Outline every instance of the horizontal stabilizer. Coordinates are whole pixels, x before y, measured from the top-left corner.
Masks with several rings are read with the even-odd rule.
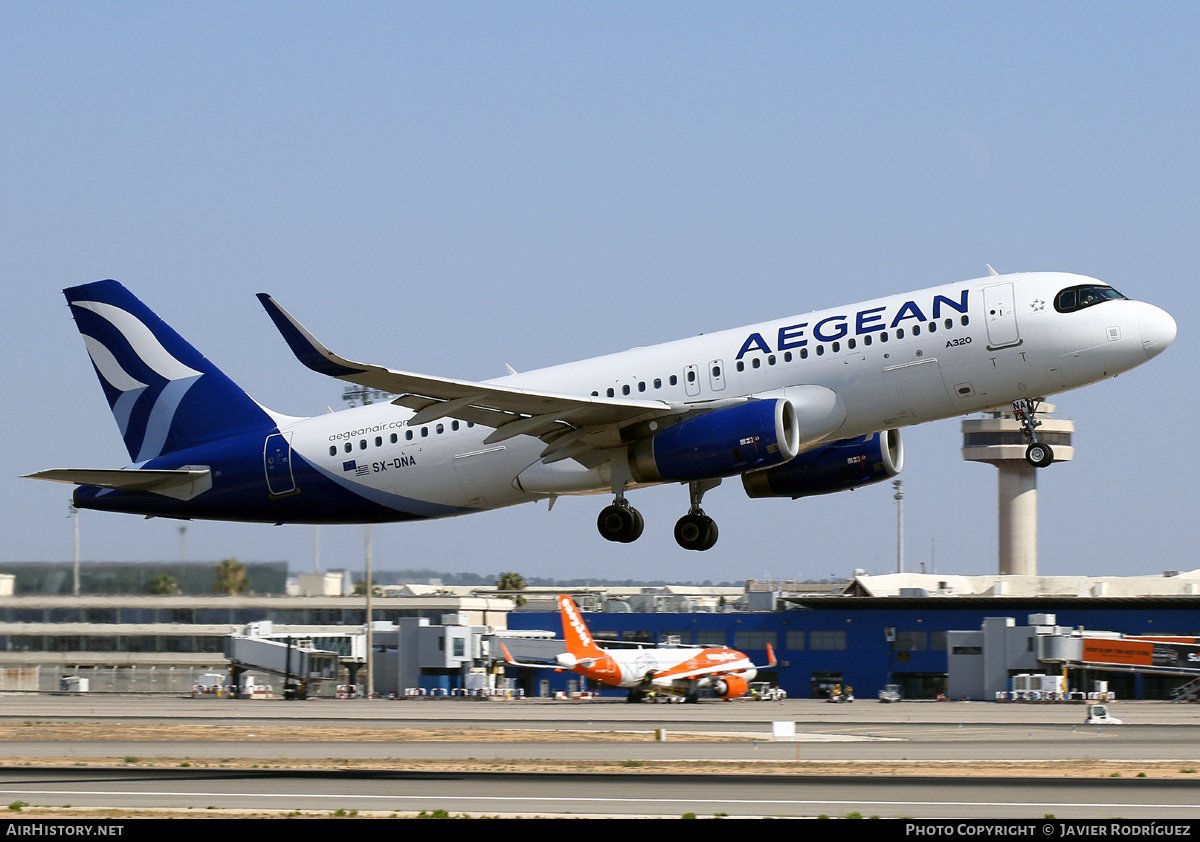
[[[48,469],[29,474],[24,477],[80,485],[127,491],[146,491],[185,500],[190,499],[211,488],[211,470],[207,467],[187,467],[175,470],[157,469]]]

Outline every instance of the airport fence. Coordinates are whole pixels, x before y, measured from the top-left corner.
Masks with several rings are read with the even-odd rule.
[[[0,668],[0,692],[56,692],[81,687],[80,683],[70,679],[86,679],[88,693],[190,694],[202,674],[227,674],[227,668],[220,667],[151,666],[93,667],[73,668],[68,666],[36,666]]]

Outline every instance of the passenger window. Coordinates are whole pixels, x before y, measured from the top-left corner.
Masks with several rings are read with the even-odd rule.
[[[406,440],[411,441],[413,438],[413,432],[410,428],[409,430],[406,430],[405,436]]]
[[[375,447],[381,447],[383,442],[383,441],[381,436],[377,436],[375,439]]]
[[[615,393],[614,389],[610,387],[606,391],[607,397],[611,398],[615,397]]]
[[[396,433],[392,433],[391,435],[390,433],[390,443],[395,444],[398,442],[398,436]]]
[[[360,440],[359,447],[360,450],[365,450],[367,447],[367,442],[364,438],[363,440]]]
[[[840,343],[835,341],[831,346],[831,352],[835,353],[839,352],[840,348]]]
[[[428,437],[428,428],[426,427],[422,427],[421,429],[421,433],[420,433],[422,437]]]
[[[669,385],[674,386],[678,385],[678,379],[677,375],[671,375],[669,378]]]
[[[460,427],[460,422],[457,420],[453,420],[451,423],[451,431],[458,431]]]
[[[738,361],[736,365],[736,371],[740,372],[744,371],[745,366],[743,361]]]
[[[639,381],[638,386],[638,392],[646,392],[646,385],[644,381]]]
[[[335,456],[337,452],[337,449],[335,445],[329,448],[329,455],[331,456]]]
[[[654,388],[657,390],[662,388],[662,382],[660,378],[656,378],[653,382]]]
[[[870,346],[872,343],[872,338],[871,334],[867,334],[863,336],[863,341],[865,346]]]
[[[904,332],[903,328],[898,328],[896,331],[896,338],[899,340],[904,338]]]
[[[816,345],[816,356],[823,356],[825,352],[825,347],[822,345]]]
[[[784,359],[785,363],[789,363],[793,361],[793,356],[791,351],[786,351],[784,354]]]
[[[629,385],[624,385],[622,388],[622,394],[626,396],[630,394],[630,389]]]
[[[756,357],[752,361],[752,367],[756,369],[761,367],[761,359]]]
[[[344,451],[347,453],[351,453],[353,448],[352,449],[352,444],[350,442],[346,442],[344,446]]]

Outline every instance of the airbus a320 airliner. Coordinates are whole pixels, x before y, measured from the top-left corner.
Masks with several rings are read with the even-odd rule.
[[[76,484],[76,507],[172,518],[285,523],[370,523],[448,517],[566,495],[612,493],[613,501],[599,513],[598,530],[609,541],[630,543],[642,535],[644,519],[626,500],[629,489],[665,483],[687,485],[691,508],[675,525],[675,539],[686,550],[708,550],[717,541],[717,526],[701,507],[703,495],[727,478],[739,477],[749,497],[801,497],[851,489],[890,478],[903,468],[900,427],[1012,405],[1023,422],[1028,461],[1039,468],[1053,462],[1052,448],[1037,440],[1037,408],[1041,398],[1116,376],[1158,356],[1176,337],[1176,321],[1160,308],[1127,298],[1098,279],[1063,273],[992,274],[986,277],[478,382],[431,377],[351,361],[331,352],[266,293],[258,298],[300,362],[321,374],[394,394],[394,400],[307,418],[286,416],[262,407],[115,280],[98,281],[64,291],[133,463],[122,469],[50,469],[28,476]]]
[[[627,702],[644,701],[649,694],[660,692],[679,697],[689,703],[698,702],[700,690],[708,690],[717,698],[729,700],[745,696],[759,669],[774,669],[777,665],[772,644],[766,645],[769,663],[758,667],[742,652],[722,646],[703,648],[658,647],[649,649],[607,650],[597,644],[573,599],[566,594],[558,597],[566,652],[556,655],[554,664],[519,662],[512,657],[504,643],[500,643],[506,662],[514,666],[538,669],[567,670],[607,686],[628,689]]]

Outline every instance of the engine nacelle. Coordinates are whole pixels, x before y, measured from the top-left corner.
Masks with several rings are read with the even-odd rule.
[[[717,697],[725,699],[740,698],[748,692],[749,684],[748,680],[739,674],[730,674],[713,679],[712,690]]]
[[[798,451],[800,439],[796,413],[791,403],[784,399],[751,401],[722,408],[686,419],[636,443],[631,449],[630,468],[637,482],[684,481],[726,477],[785,463],[793,459]]]
[[[787,497],[796,498],[847,490],[883,481],[899,473],[903,466],[903,448],[898,430],[889,430],[863,437],[832,442],[800,455],[786,464],[743,475],[743,486],[751,498],[772,497]]]

